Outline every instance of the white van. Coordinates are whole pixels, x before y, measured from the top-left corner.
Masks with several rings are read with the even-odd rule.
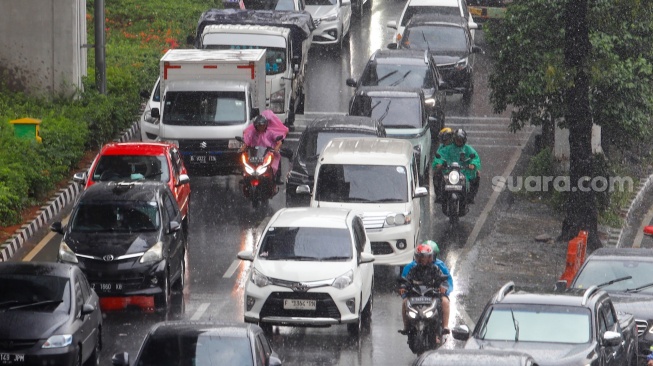
[[[410,142],[406,140],[387,138],[334,138],[325,147],[316,165],[314,186],[310,207],[339,207],[352,209],[358,212],[362,219],[367,233],[370,239],[376,264],[389,265],[405,265],[412,261],[414,249],[419,236],[421,216],[420,197],[428,196],[427,188],[418,186],[418,160]],[[307,192],[309,187],[305,186],[297,192]]]

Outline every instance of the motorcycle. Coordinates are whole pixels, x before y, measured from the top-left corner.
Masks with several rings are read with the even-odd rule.
[[[253,208],[258,208],[260,204],[267,204],[268,200],[278,193],[278,189],[271,165],[274,158],[273,148],[261,146],[246,146],[245,150],[241,154],[241,161],[243,168],[243,179],[241,182],[244,196],[250,200]],[[235,137],[239,142],[244,143],[242,137]],[[283,139],[280,135],[276,141]]]
[[[430,350],[439,348],[444,343],[442,319],[442,305],[441,294],[439,290],[440,283],[447,281],[447,276],[441,276],[436,286],[431,286],[415,281],[410,281],[402,277],[398,279],[400,286],[406,289],[407,299],[406,310],[408,318],[408,338],[407,342],[412,352],[418,355]]]
[[[467,163],[477,156],[474,154],[463,160],[463,165],[457,162],[450,163],[444,162],[443,166],[448,172],[442,174],[442,181],[443,189],[441,190],[442,198],[442,211],[445,216],[449,217],[450,224],[455,225],[460,217],[464,216],[468,212],[467,201],[467,195],[469,192],[469,183],[462,171],[464,170]],[[440,154],[436,154],[436,157],[440,158]]]

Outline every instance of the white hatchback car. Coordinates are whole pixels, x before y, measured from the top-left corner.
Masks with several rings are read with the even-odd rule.
[[[341,50],[345,39],[349,36],[352,12],[351,0],[306,0],[306,10],[311,13],[316,28],[313,32],[312,44],[336,45],[339,50]]]
[[[388,21],[387,27],[395,30],[392,41],[399,43],[403,34],[404,28],[413,15],[418,14],[422,14],[435,13],[447,15],[458,15],[465,19],[472,36],[472,41],[474,40],[475,30],[478,29],[478,24],[474,22],[470,11],[465,0],[408,0],[400,16],[397,21]]]
[[[371,317],[373,298],[373,265],[374,257],[371,253],[371,246],[362,221],[352,210],[333,208],[283,208],[276,212],[270,220],[253,251],[240,251],[237,258],[253,262],[248,274],[245,290],[245,306],[244,321],[256,323],[268,332],[272,330],[272,325],[297,326],[327,326],[347,323],[348,332],[358,337],[363,327],[368,327]]]
[[[160,108],[160,93],[159,80],[158,78],[151,92],[145,91],[141,91],[141,96],[149,99],[142,114],[140,120],[140,125],[141,141],[146,142],[154,142],[158,140],[159,132],[159,119],[152,117],[150,112],[152,108]]]

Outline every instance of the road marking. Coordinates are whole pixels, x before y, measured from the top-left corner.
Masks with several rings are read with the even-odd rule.
[[[653,219],[653,207],[652,205],[641,222],[641,225],[638,232],[637,233],[632,246],[634,248],[639,248],[641,247],[641,243],[643,239],[644,233],[643,235],[644,227],[647,226]]]
[[[202,303],[198,308],[190,319],[191,321],[195,321],[199,320],[209,307],[210,303]]]
[[[27,262],[31,261],[49,242],[53,237],[60,234],[53,232],[49,232],[38,244],[38,245],[29,252],[21,261]],[[62,226],[65,227],[69,220],[70,216],[66,216],[62,221]]]
[[[241,263],[241,259],[237,259],[232,262],[232,263],[222,277],[224,278],[228,278],[232,277],[235,272]]]

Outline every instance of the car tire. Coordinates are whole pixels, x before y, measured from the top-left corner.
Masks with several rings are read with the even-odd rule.
[[[82,350],[81,346],[80,346],[77,353],[73,363],[74,366],[83,366],[82,357]]]
[[[156,313],[166,315],[169,305],[171,293],[170,288],[170,280],[169,278],[170,274],[168,269],[166,269],[164,277],[164,282],[162,285],[162,289],[164,291],[160,294],[154,296],[154,304]]]
[[[305,98],[304,87],[300,88],[299,95],[297,103],[296,114],[304,114],[305,108]]]
[[[349,333],[352,337],[360,337],[360,336],[362,332],[362,323],[363,325],[362,316],[362,311],[359,309],[358,317],[356,322],[354,323],[347,323],[347,329]],[[362,292],[360,297],[362,302]]]
[[[85,363],[84,361],[84,366],[99,366],[100,364],[100,353],[102,346],[101,328],[97,329],[96,339],[96,343],[93,352],[89,358]]]
[[[361,315],[362,319],[362,326],[366,329],[370,329],[371,327],[372,316],[373,306],[374,291],[373,288],[374,285],[372,281],[372,288],[369,299],[365,307],[364,307]]]
[[[174,283],[172,288],[173,292],[178,293],[183,293],[183,290],[185,286],[185,277],[186,265],[185,260],[186,254],[186,250],[184,249],[181,256],[180,267],[181,268],[179,277]]]

